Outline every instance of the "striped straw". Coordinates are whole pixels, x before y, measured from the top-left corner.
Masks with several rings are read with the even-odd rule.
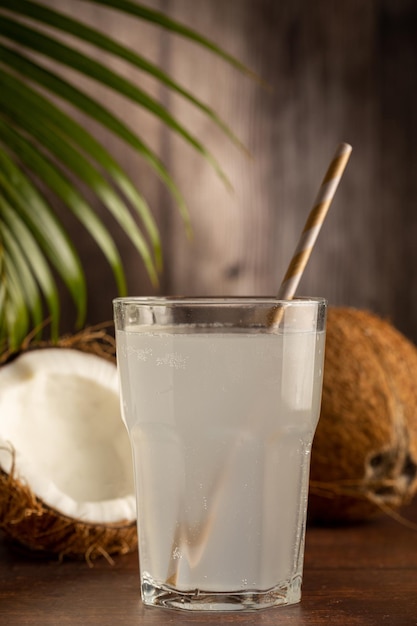
[[[338,147],[326,173],[317,195],[311,211],[309,215],[290,263],[279,290],[278,295],[278,299],[292,299],[294,295],[315,243],[344,171],[348,162],[352,149],[350,145],[346,143],[342,143]]]

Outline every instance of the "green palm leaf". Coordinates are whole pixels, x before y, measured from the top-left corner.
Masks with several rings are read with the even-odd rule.
[[[17,239],[14,234],[9,228],[5,221],[0,220],[4,249],[5,258],[10,257],[10,261],[15,270],[18,277],[18,282],[22,289],[22,296],[26,307],[32,316],[33,325],[37,327],[41,325],[43,317],[42,304],[40,293],[38,286],[26,257]],[[24,330],[26,334],[28,328],[28,324],[26,324]],[[24,322],[28,322],[27,317]]]
[[[43,24],[47,24],[53,27],[90,43],[126,61],[135,67],[149,74],[174,91],[181,95],[204,113],[240,148],[245,150],[245,148],[233,132],[214,111],[173,80],[159,68],[134,51],[124,46],[102,33],[76,20],[51,9],[29,0],[0,0],[0,6],[18,11],[19,15],[29,17],[38,21]]]
[[[59,300],[57,287],[55,281],[43,254],[36,240],[30,230],[25,223],[13,209],[4,197],[0,196],[0,215],[4,225],[10,234],[14,239],[14,250],[18,252],[18,257],[16,261],[16,267],[22,262],[26,265],[25,273],[33,273],[34,283],[32,287],[36,299],[36,294],[38,284],[47,303],[51,318],[52,334],[54,338],[58,338]],[[39,298],[38,306],[35,310],[34,325],[39,326],[42,321],[42,306]],[[29,310],[33,304],[29,301]]]
[[[141,155],[149,164],[168,189],[177,205],[184,221],[185,226],[188,232],[190,231],[190,220],[188,210],[182,195],[175,183],[162,163],[155,154],[138,136],[134,134],[124,122],[92,98],[61,78],[37,64],[27,59],[23,55],[11,50],[0,44],[0,61],[6,64],[30,80],[35,82],[61,98],[67,101],[123,140]]]
[[[73,172],[88,186],[92,189],[112,213],[116,219],[124,229],[141,255],[152,281],[156,284],[157,278],[156,271],[146,242],[126,206],[105,179],[78,150],[74,149],[70,143],[66,142],[60,134],[60,129],[53,125],[43,111],[36,108],[28,107],[13,90],[9,90],[9,98],[0,104],[0,108],[5,112],[14,123],[29,133],[45,148],[57,158],[68,170]],[[96,236],[98,223],[91,215],[90,219],[94,220],[91,226],[88,226],[85,220],[85,203],[82,215],[72,203],[73,211],[84,221],[84,225],[89,229],[92,236]],[[50,169],[44,172],[43,176],[50,177]],[[100,246],[102,240],[96,239]],[[123,288],[121,283],[118,288]]]
[[[66,140],[80,147],[86,155],[100,165],[130,202],[141,219],[145,230],[149,237],[152,244],[156,267],[161,269],[161,247],[159,233],[154,218],[146,201],[136,189],[133,183],[109,153],[97,140],[80,125],[40,94],[11,75],[0,69],[0,90],[8,91],[24,110],[36,111],[37,115],[42,117],[42,123],[49,126],[54,133],[63,135]],[[136,230],[136,225],[131,227]]]
[[[198,33],[178,22],[171,19],[160,12],[130,1],[131,0],[84,0],[84,1],[101,5],[123,12],[155,24],[171,32],[182,36],[206,48],[211,52],[219,56],[239,70],[257,79],[257,76],[252,72],[237,59],[223,50],[212,42]]]
[[[61,33],[75,37],[105,51],[148,74],[192,103],[233,142],[242,148],[238,139],[214,111],[136,51],[130,49],[101,32],[41,3],[30,0],[0,0],[0,207],[0,351],[17,349],[30,328],[42,323],[44,304],[50,314],[52,335],[57,336],[59,325],[59,297],[51,266],[70,292],[77,309],[77,325],[82,324],[86,316],[87,290],[82,266],[75,249],[53,209],[55,197],[76,216],[91,235],[111,266],[119,294],[126,293],[126,282],[121,258],[112,238],[93,207],[98,203],[106,207],[136,247],[154,284],[163,264],[160,237],[151,209],[136,186],[108,151],[85,129],[48,97],[47,92],[78,109],[130,146],[145,159],[171,194],[183,218],[186,231],[190,231],[190,219],[183,196],[158,156],[119,118],[93,97],[59,76],[61,65],[67,66],[146,109],[187,142],[214,168],[218,176],[229,186],[229,181],[216,159],[195,136],[172,116],[170,112],[141,88],[59,38]],[[241,71],[248,71],[241,63],[204,37],[161,13],[127,0],[82,0],[104,7],[122,12],[140,20],[145,20],[208,49]],[[40,54],[57,67],[48,69],[31,57],[32,51]],[[34,27],[33,22],[53,29],[56,36]],[[89,201],[79,190],[79,183],[88,191]]]
[[[80,260],[74,248],[50,207],[21,169],[16,166],[7,153],[0,149],[0,192],[5,201],[9,202],[14,213],[19,216],[33,235],[42,251],[64,282],[72,296],[77,308],[77,327],[81,324],[85,317],[86,307],[86,286],[84,274]],[[0,268],[2,268],[2,259],[0,255]]]
[[[222,180],[230,187],[230,183],[219,164],[209,151],[179,123],[174,119],[166,109],[134,84],[120,76],[100,63],[75,50],[53,38],[6,17],[0,17],[0,31],[3,36],[51,58],[58,62],[82,73],[123,95],[146,109],[158,117],[169,127],[181,136],[210,163]]]
[[[2,310],[5,333],[3,333],[7,338],[7,348],[12,351],[17,350],[22,340],[26,335],[29,324],[29,316],[22,283],[17,270],[13,261],[8,253],[4,238],[3,226],[0,221],[1,242],[2,246],[1,251],[3,259],[3,269],[2,276],[5,285],[3,309]],[[1,348],[7,349],[6,345]]]
[[[119,292],[126,293],[126,283],[119,254],[112,238],[93,210],[64,173],[51,159],[44,155],[27,139],[11,127],[0,121],[0,138],[20,157],[21,161],[42,179],[47,180],[50,189],[69,207],[95,240],[112,268]]]

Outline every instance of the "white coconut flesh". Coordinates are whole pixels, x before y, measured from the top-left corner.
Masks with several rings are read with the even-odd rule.
[[[113,523],[136,520],[136,513],[131,448],[126,428],[121,418],[116,365],[98,356],[71,349],[50,348],[28,351],[0,369],[0,465],[5,472],[14,471],[14,475],[27,485],[39,499],[63,515],[90,523]]]

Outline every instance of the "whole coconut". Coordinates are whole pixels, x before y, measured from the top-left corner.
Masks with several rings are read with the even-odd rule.
[[[322,522],[363,520],[383,511],[396,509],[409,502],[417,490],[417,348],[389,323],[368,312],[347,308],[330,308],[328,314],[322,409],[312,449],[309,512],[309,520]]]

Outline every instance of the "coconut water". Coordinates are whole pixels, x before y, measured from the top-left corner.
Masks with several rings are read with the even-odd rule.
[[[155,589],[174,589],[180,592],[198,594],[262,593],[282,589],[285,602],[298,601],[300,592],[311,443],[319,416],[324,350],[324,333],[302,332],[272,332],[178,326],[174,328],[134,328],[117,332],[118,360],[122,387],[123,415],[130,433],[135,460],[138,507],[139,552],[143,594]],[[293,590],[293,598],[288,597],[288,589]]]

